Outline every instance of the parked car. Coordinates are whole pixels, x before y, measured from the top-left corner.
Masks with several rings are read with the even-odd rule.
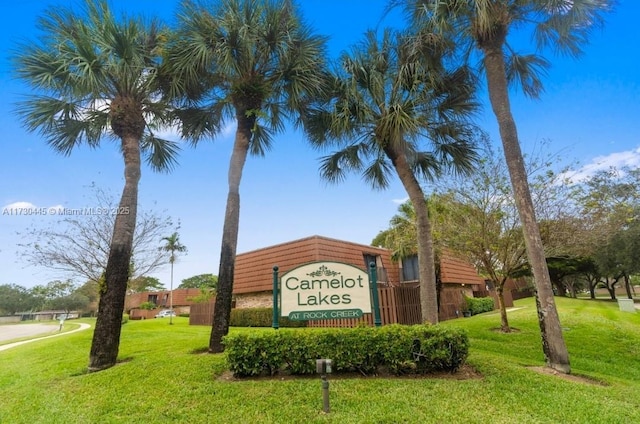
[[[174,311],[170,310],[166,309],[168,310],[163,310],[159,312],[159,313],[155,315],[155,318],[162,318],[171,316],[175,317],[176,315]]]

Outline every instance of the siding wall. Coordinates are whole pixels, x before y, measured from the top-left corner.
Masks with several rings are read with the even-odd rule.
[[[248,293],[238,294],[234,296],[235,300],[235,307],[240,309],[247,308],[269,308],[273,306],[273,292],[260,292],[258,293]]]

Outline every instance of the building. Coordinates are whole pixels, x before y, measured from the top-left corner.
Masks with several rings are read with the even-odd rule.
[[[355,243],[337,240],[316,235],[309,237],[255,250],[237,255],[234,276],[234,287],[233,291],[236,308],[267,307],[272,307],[273,267],[277,265],[279,274],[285,273],[292,269],[309,262],[324,261],[333,261],[345,263],[366,270],[368,265],[372,262],[376,264],[379,285],[396,285],[400,283],[399,269],[397,264],[392,263],[390,250]]]
[[[398,262],[391,261],[391,250],[314,235],[310,237],[283,243],[239,254],[236,258],[234,288],[233,292],[236,308],[272,307],[273,267],[277,266],[280,275],[303,264],[318,261],[333,261],[345,263],[366,270],[366,266],[372,262],[376,264],[379,287],[412,287],[418,289],[417,257],[410,257]],[[482,297],[496,294],[488,291],[484,281],[471,264],[456,258],[450,253],[445,253],[439,263],[439,276],[441,284],[439,295],[440,301],[440,319],[444,320],[461,316],[466,304],[464,297]]]
[[[125,313],[129,314],[131,319],[146,319],[155,317],[159,310],[169,308],[171,303],[170,298],[171,291],[166,290],[164,291],[144,292],[128,294],[125,299]],[[201,295],[201,290],[197,288],[192,288],[188,289],[177,289],[173,290],[173,308],[176,314],[189,314],[191,306],[196,303],[195,298]],[[152,310],[141,309],[140,306],[147,301],[156,304],[156,309]]]

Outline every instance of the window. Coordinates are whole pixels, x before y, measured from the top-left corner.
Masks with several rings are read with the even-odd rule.
[[[364,256],[364,260],[367,272],[368,273],[370,266],[371,263],[377,264],[377,257],[373,255],[365,253],[362,255]]]
[[[402,267],[403,265],[402,271],[403,281],[415,281],[419,280],[419,274],[418,259],[417,255],[413,255],[402,259]]]

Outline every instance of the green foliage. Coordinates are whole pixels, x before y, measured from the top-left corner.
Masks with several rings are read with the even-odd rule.
[[[217,288],[218,276],[208,273],[206,274],[201,274],[190,277],[182,280],[178,288],[184,289],[191,288],[206,288],[211,289],[215,292],[216,286]]]
[[[129,280],[127,287],[128,290],[135,293],[138,293],[150,291],[155,291],[164,289],[164,286],[157,277],[144,276],[140,276]]]
[[[139,306],[140,309],[147,310],[152,310],[156,308],[157,306],[154,302],[148,301],[144,302],[142,302]]]
[[[5,314],[12,315],[16,313],[16,312],[27,311],[37,306],[39,301],[33,292],[21,286],[13,284],[6,284],[4,285],[0,285],[0,315]]]
[[[372,327],[336,328],[313,331],[287,330],[249,334],[230,335],[224,338],[225,348],[230,369],[237,376],[254,376],[264,374],[274,375],[279,372],[294,374],[313,374],[315,370],[315,360],[319,358],[330,358],[333,362],[333,369],[335,373],[358,372],[364,375],[371,375],[383,370],[398,374],[413,372],[421,373],[439,371],[455,371],[465,362],[469,347],[468,338],[465,331],[426,325],[407,326],[397,325],[391,325],[378,328]]]
[[[82,310],[88,306],[89,302],[88,296],[75,292],[68,295],[53,298],[47,301],[46,306],[47,308],[57,310],[63,310],[68,312],[73,311],[77,311]]]
[[[205,287],[201,287],[200,289],[200,293],[197,295],[192,297],[188,297],[187,300],[188,300],[195,303],[207,303],[212,300],[215,296],[216,292],[215,289],[213,289]]]
[[[231,309],[230,326],[239,327],[272,327],[273,317],[273,308],[243,308],[241,309]],[[285,317],[279,317],[279,327],[306,327],[306,321],[292,321]]]
[[[122,326],[123,325],[129,322],[129,314],[123,314],[121,324],[122,322]]]
[[[472,315],[476,315],[485,312],[489,312],[494,310],[494,299],[490,297],[477,298],[465,297],[467,309]]]

